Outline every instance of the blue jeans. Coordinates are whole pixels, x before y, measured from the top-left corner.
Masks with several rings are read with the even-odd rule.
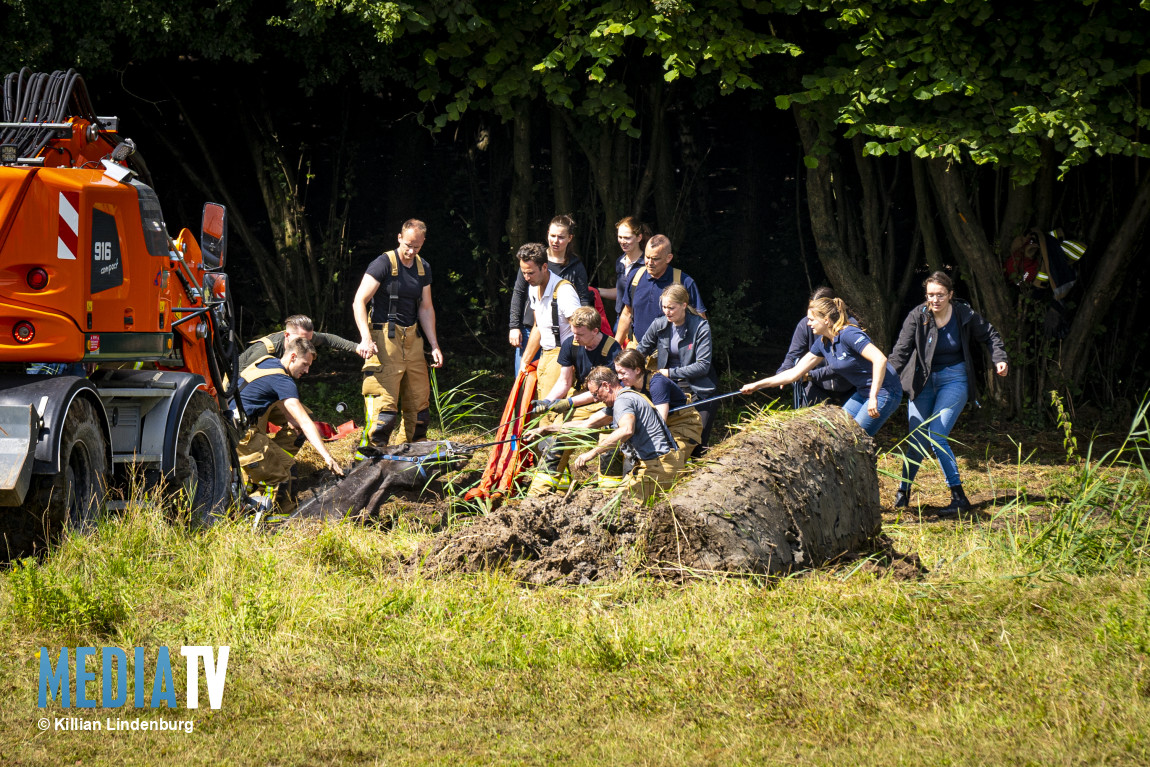
[[[857,390],[842,406],[866,432],[870,436],[875,436],[881,427],[898,408],[901,403],[901,390],[896,393],[884,388],[879,391],[877,398],[879,413],[878,418],[872,418],[867,411],[867,404],[869,397],[869,388],[865,391]]]
[[[513,374],[517,376],[522,364],[522,356],[528,342],[531,330],[531,326],[524,326],[521,330],[521,344],[515,349]],[[539,359],[539,352],[537,352],[535,359]]]
[[[965,364],[961,363],[933,372],[920,393],[908,406],[908,420],[911,431],[908,440],[907,461],[904,465],[902,487],[908,489],[922,463],[928,457],[928,447],[932,449],[944,473],[948,486],[953,487],[961,484],[956,460],[947,438],[969,398]]]

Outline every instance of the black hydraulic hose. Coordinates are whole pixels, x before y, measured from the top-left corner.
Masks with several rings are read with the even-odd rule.
[[[214,348],[213,338],[215,334],[210,321],[206,323],[207,327],[207,337],[204,339],[207,362],[212,383],[216,391],[217,404],[222,412],[226,407],[223,397],[223,385]]]
[[[18,72],[5,75],[3,91],[3,121],[11,123],[62,122],[73,116],[80,117],[100,127],[84,79],[73,69],[43,73],[33,73],[25,66]],[[55,129],[31,127],[5,128],[0,134],[1,143],[15,144],[22,156],[33,157],[40,153],[56,133]]]
[[[241,439],[232,418],[223,415],[228,409],[226,403],[228,397],[224,396],[224,404],[220,405],[220,396],[224,391],[214,351],[216,334],[213,323],[208,321],[208,338],[204,339],[208,347],[207,354],[209,369],[217,394],[217,403],[228,440],[232,463],[233,476],[237,484],[237,494],[240,500],[246,498],[247,494],[243,483],[239,478],[239,467],[238,446]],[[235,396],[235,403],[240,419],[241,428],[246,428],[247,422],[246,414],[238,396]],[[232,378],[234,388],[236,379]]]

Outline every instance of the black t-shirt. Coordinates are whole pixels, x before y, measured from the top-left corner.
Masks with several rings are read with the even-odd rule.
[[[406,267],[397,255],[398,275],[393,278],[391,274],[391,263],[386,253],[373,260],[367,268],[366,273],[381,283],[373,298],[372,323],[388,323],[392,280],[398,281],[399,289],[396,304],[396,321],[399,326],[406,327],[415,325],[418,320],[418,309],[421,301],[423,288],[432,284],[432,275],[428,262],[417,256],[423,265],[424,274],[421,278],[418,273],[418,263],[413,260],[411,267]]]
[[[647,393],[653,404],[657,406],[666,403],[673,409],[687,404],[686,396],[678,384],[659,373],[649,373],[646,381]]]
[[[565,340],[561,347],[558,358],[558,364],[562,367],[575,366],[576,389],[580,386],[593,367],[600,366],[611,366],[615,357],[620,353],[621,347],[610,336],[603,334],[600,342],[596,348],[590,349],[575,345],[573,336]]]
[[[285,371],[283,375],[266,375],[244,385],[239,394],[245,412],[249,418],[258,418],[272,405],[282,400],[299,398],[296,382],[286,370],[279,359],[271,358],[256,364],[257,369],[271,369],[278,368]]]

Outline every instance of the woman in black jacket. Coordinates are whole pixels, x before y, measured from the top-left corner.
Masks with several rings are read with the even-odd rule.
[[[997,375],[1004,376],[1008,373],[1007,355],[1001,337],[994,327],[964,302],[953,300],[953,282],[944,272],[934,272],[924,283],[927,302],[912,310],[904,322],[890,360],[910,398],[908,417],[910,429],[908,454],[904,464],[902,480],[894,502],[895,508],[908,507],[911,484],[930,446],[936,455],[951,491],[951,502],[939,512],[939,516],[956,514],[970,506],[962,487],[956,461],[947,438],[974,388],[973,343],[984,345],[990,353]]]
[[[672,284],[661,293],[661,306],[664,316],[653,321],[636,348],[646,357],[656,352],[658,372],[677,383],[684,392],[692,394],[692,403],[714,396],[718,384],[712,369],[712,345],[710,325],[690,304],[690,297],[684,285]],[[703,426],[700,442],[694,453],[696,457],[703,452],[708,442],[717,403],[697,407]]]
[[[557,215],[549,223],[547,242],[549,268],[574,286],[582,306],[595,306],[590,291],[587,270],[572,248],[576,225],[572,217],[567,215]],[[534,322],[534,317],[527,299],[527,283],[518,269],[512,296],[509,321],[509,344],[515,348],[515,373],[519,372],[521,365],[521,354],[525,347]]]

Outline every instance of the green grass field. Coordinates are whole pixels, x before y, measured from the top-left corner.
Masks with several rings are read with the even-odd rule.
[[[0,572],[0,764],[675,764],[1150,764],[1150,578],[1145,568],[1150,492],[1145,419],[1122,451],[1068,460],[1060,448],[1032,454],[1001,439],[959,448],[967,489],[981,507],[977,518],[942,522],[928,511],[890,512],[894,480],[883,476],[884,531],[894,552],[918,557],[926,572],[895,566],[880,555],[778,580],[718,576],[675,585],[637,573],[623,580],[573,588],[525,588],[501,573],[429,580],[407,559],[430,534],[401,521],[390,529],[344,524],[253,529],[249,519],[191,533],[142,502],[85,537],[68,536],[45,559]],[[38,708],[39,647],[109,646],[172,649],[178,708],[76,709]],[[212,712],[201,680],[201,709],[185,709],[182,645],[226,645],[232,649],[222,707]],[[194,720],[193,733],[41,731],[39,718],[63,717]],[[933,465],[919,477],[942,501],[942,476]],[[898,472],[896,456],[886,454],[879,470]]]

